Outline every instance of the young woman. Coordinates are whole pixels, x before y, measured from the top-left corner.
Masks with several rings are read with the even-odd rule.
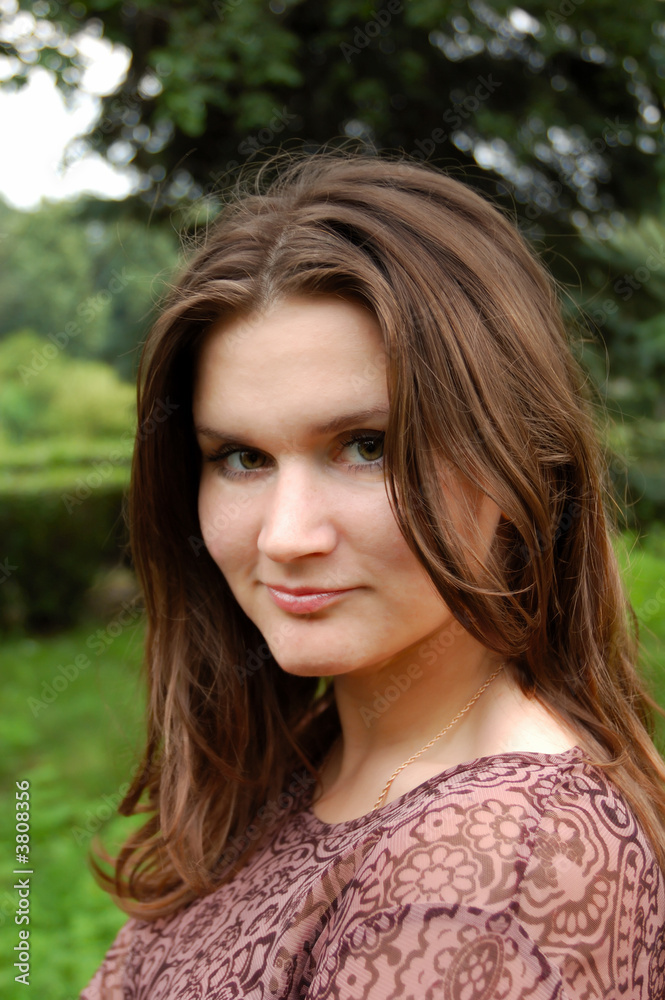
[[[101,881],[129,916],[81,1000],[276,998],[528,1000],[665,997],[665,767],[651,740],[653,703],[638,678],[635,624],[613,554],[608,479],[584,382],[564,332],[554,284],[510,222],[467,186],[434,169],[397,158],[326,152],[269,164],[225,206],[178,282],[145,345],[140,374],[138,433],[129,508],[133,556],[146,602],[148,705],[146,753],[119,812],[148,814]]]

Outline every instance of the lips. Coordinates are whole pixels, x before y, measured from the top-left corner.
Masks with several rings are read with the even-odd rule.
[[[327,594],[341,592],[351,588],[341,588],[331,589],[324,586],[318,587],[294,587],[292,588],[281,585],[275,585],[265,584],[271,589],[279,592],[297,596],[319,594]]]
[[[303,614],[315,611],[347,594],[353,589],[330,591],[317,591],[310,588],[295,588],[290,590],[270,586],[266,584],[267,590],[275,604],[286,611]]]

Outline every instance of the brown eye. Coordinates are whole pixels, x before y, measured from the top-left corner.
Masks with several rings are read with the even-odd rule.
[[[342,448],[350,448],[364,460],[360,462],[348,462],[349,467],[355,471],[360,471],[364,469],[376,469],[382,465],[385,433],[381,432],[359,434],[358,432],[341,443]]]
[[[263,457],[258,452],[252,451],[239,451],[235,453],[240,455],[243,468],[252,469],[257,468],[256,462],[260,462]],[[251,456],[249,463],[246,463],[241,457],[247,455]]]
[[[383,438],[368,438],[360,442],[359,453],[369,461],[373,461],[382,457],[384,443]]]
[[[219,473],[226,478],[241,478],[249,475],[264,468],[261,463],[265,461],[265,457],[260,452],[249,449],[244,449],[231,445],[227,445],[208,457],[204,460],[217,465]],[[240,456],[240,467],[234,467],[228,464],[227,460],[232,456]],[[249,456],[249,461],[245,460],[245,456]]]

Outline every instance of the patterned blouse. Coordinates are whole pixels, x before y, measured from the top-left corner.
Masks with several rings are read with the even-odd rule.
[[[586,762],[582,749],[576,747],[559,754],[503,753],[452,766],[379,809],[351,820],[329,825],[312,812],[313,780],[303,770],[289,786],[291,806],[244,868],[227,884],[157,922],[128,918],[80,1000],[384,1000],[665,1000],[665,878],[632,812],[601,770]]]

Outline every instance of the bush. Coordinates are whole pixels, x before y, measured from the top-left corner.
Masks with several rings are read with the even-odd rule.
[[[0,555],[0,626],[6,631],[45,631],[68,627],[78,621],[82,612],[84,595],[91,585],[100,566],[117,564],[128,559],[124,549],[127,540],[123,506],[127,469],[123,470],[121,481],[111,479],[86,493],[85,475],[90,478],[90,469],[81,469],[79,480],[71,469],[53,471],[66,473],[66,477],[46,473],[35,475],[19,489],[8,492],[0,491],[0,536],[9,540],[9,551]]]
[[[70,357],[66,343],[58,344],[24,329],[0,341],[0,377],[5,387],[0,398],[0,536],[6,539],[6,549],[0,551],[0,629],[38,631],[66,628],[76,623],[84,609],[84,596],[102,568],[127,562],[123,550],[127,542],[123,513],[123,496],[127,485],[134,437],[135,390],[105,363]]]

